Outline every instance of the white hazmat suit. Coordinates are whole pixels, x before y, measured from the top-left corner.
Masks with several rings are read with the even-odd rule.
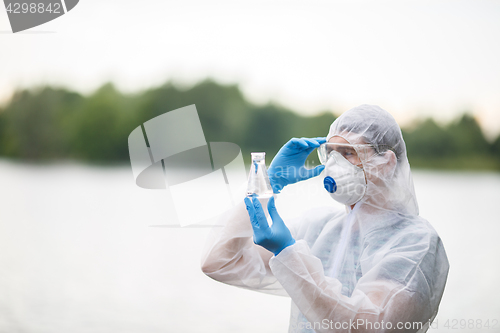
[[[371,153],[358,152],[367,183],[365,195],[354,205],[341,210],[331,207],[311,210],[295,221],[284,220],[296,242],[285,248],[276,256],[254,243],[251,223],[244,204],[240,204],[224,217],[224,227],[218,229],[209,241],[202,260],[202,270],[211,278],[229,284],[258,291],[292,297],[292,305],[289,332],[425,332],[436,315],[446,282],[449,266],[442,242],[430,224],[418,215],[418,207],[405,145],[398,125],[388,112],[376,106],[362,105],[344,113],[332,124],[326,140],[336,137],[344,139],[351,144],[370,144],[373,148]]]

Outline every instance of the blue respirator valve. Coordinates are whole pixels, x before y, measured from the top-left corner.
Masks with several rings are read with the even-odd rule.
[[[329,176],[328,176],[324,178],[324,186],[326,190],[330,193],[335,193],[337,189],[337,185],[333,178]]]

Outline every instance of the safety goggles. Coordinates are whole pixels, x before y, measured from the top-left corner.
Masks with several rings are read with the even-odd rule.
[[[320,162],[325,165],[327,162],[333,151],[335,151],[343,156],[348,161],[355,165],[360,165],[362,161],[361,160],[361,156],[366,157],[374,154],[375,150],[374,146],[369,144],[355,144],[333,143],[323,143],[318,148],[318,154]]]

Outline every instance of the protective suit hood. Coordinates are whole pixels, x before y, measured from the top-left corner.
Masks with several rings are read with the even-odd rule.
[[[333,122],[326,138],[328,142],[334,136],[341,137],[351,144],[369,144],[373,146],[373,154],[358,152],[367,179],[367,191],[359,205],[372,207],[371,211],[377,209],[413,215],[418,215],[418,206],[415,194],[411,172],[407,157],[405,145],[400,128],[390,113],[376,105],[362,105],[347,111]]]

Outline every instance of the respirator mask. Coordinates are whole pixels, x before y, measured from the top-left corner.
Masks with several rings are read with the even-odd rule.
[[[324,186],[333,199],[345,205],[352,205],[358,202],[364,197],[367,187],[367,183],[364,171],[360,160],[358,156],[358,150],[363,149],[371,148],[371,145],[358,145],[331,143],[325,143],[318,148],[318,153],[321,163],[325,165],[324,174]]]

